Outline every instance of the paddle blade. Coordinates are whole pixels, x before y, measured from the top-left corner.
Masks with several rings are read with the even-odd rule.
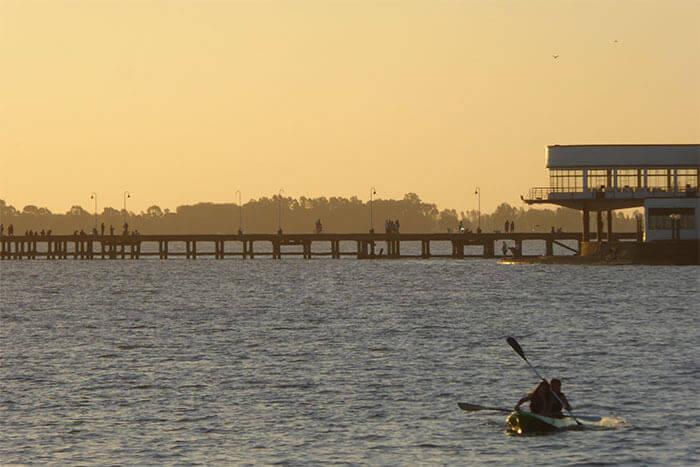
[[[513,349],[517,353],[525,360],[528,360],[525,356],[524,352],[518,342],[513,337],[509,337],[505,340],[507,340],[507,342]]]
[[[510,409],[494,407],[488,407],[470,403],[458,402],[458,407],[465,411],[482,411],[480,410],[495,411],[506,412],[510,413],[511,411]]]
[[[461,402],[459,402],[458,405],[459,408],[465,411],[477,411],[485,409],[485,407],[479,405]]]

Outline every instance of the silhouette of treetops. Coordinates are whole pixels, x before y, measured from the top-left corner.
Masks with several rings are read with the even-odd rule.
[[[275,195],[251,200],[243,204],[242,229],[245,233],[276,233],[281,217],[281,227],[285,233],[313,233],[317,219],[321,220],[324,233],[348,233],[367,232],[370,228],[370,203],[356,198],[330,197],[308,198],[303,196],[298,199]],[[98,229],[103,222],[107,233],[111,225],[120,233],[124,221],[128,222],[130,230],[136,229],[143,234],[169,233],[176,234],[237,233],[239,226],[240,207],[234,203],[217,203],[203,202],[193,205],[178,206],[175,212],[152,205],[145,212],[137,213],[106,207],[97,216]],[[467,230],[476,231],[480,216],[476,210],[460,211],[453,209],[439,210],[435,204],[423,202],[416,193],[409,193],[399,200],[377,198],[372,203],[373,225],[376,232],[384,232],[385,219],[400,220],[400,232],[409,233],[458,232],[460,220]],[[532,231],[549,232],[552,227],[569,232],[581,232],[581,211],[564,208],[550,209],[526,209],[503,203],[492,213],[481,212],[481,227],[484,232],[503,231],[505,221],[513,222],[516,232]],[[0,200],[0,210],[5,227],[13,223],[16,232],[50,230],[57,234],[69,234],[77,230],[91,231],[95,221],[94,214],[78,205],[73,206],[64,214],[55,214],[45,208],[29,205],[20,211]],[[634,215],[615,210],[613,224],[615,231],[636,231]],[[595,216],[591,216],[591,229],[595,229]]]

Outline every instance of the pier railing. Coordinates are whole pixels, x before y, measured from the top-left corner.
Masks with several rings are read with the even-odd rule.
[[[96,235],[0,236],[0,260],[23,259],[136,259],[144,257],[156,257],[163,259],[178,257],[193,259],[200,257],[253,259],[257,256],[264,256],[280,259],[283,255],[307,258],[328,256],[336,260],[346,255],[360,259],[437,258],[496,257],[496,242],[509,242],[514,245],[500,251],[504,256],[513,254],[522,255],[524,241],[535,241],[544,246],[543,254],[552,256],[555,244],[575,252],[580,251],[581,233],[575,232],[543,233],[534,232],[512,233],[467,233],[358,233],[336,234],[327,233],[313,234],[167,234],[145,235]],[[613,233],[610,240],[633,240],[637,238],[637,232]],[[408,243],[420,243],[420,252],[414,245],[411,252],[400,251]],[[213,250],[201,250],[202,243],[214,246]],[[564,245],[562,241],[575,242],[576,248]],[[476,253],[472,251],[466,251],[466,247],[478,247]],[[441,248],[434,248],[435,242],[441,242]],[[348,250],[347,243],[354,245]],[[601,238],[608,240],[604,233]]]

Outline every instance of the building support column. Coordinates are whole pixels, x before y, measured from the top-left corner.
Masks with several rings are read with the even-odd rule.
[[[600,210],[596,211],[596,215],[597,213],[596,219],[597,225],[596,223],[597,230],[596,232],[597,236],[597,240],[598,242],[602,242],[603,223],[602,218],[602,212],[603,211]]]
[[[607,213],[607,238],[608,242],[612,242],[613,226],[613,219],[612,210],[608,210]]]
[[[590,211],[584,207],[582,216],[583,220],[583,241],[585,242],[589,242],[590,240]]]

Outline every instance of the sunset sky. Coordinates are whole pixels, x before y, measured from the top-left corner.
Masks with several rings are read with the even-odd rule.
[[[482,188],[481,208],[488,212],[504,201],[521,207],[520,198],[530,187],[546,185],[545,148],[551,144],[658,143],[700,143],[700,1],[368,1],[0,1],[0,198],[20,209],[29,203],[63,213],[76,203],[92,211],[91,191],[98,193],[98,208],[121,207],[124,190],[131,192],[127,208],[137,212],[155,204],[165,209],[203,201],[234,202],[240,189],[244,201],[284,191],[285,196],[354,196],[367,201],[372,185],[380,198],[400,198],[409,191],[442,208],[476,209],[475,186]]]

